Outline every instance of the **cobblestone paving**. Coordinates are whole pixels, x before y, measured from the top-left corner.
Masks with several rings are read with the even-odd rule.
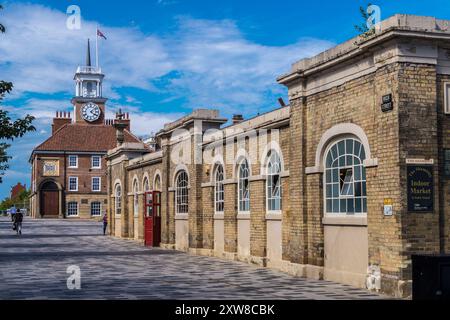
[[[71,221],[41,221],[25,220],[23,237],[17,237],[11,229],[11,224],[7,218],[0,218],[0,299],[124,299],[201,299],[226,300],[245,299],[249,300],[282,299],[380,299],[381,297],[362,290],[329,282],[308,280],[294,277],[273,270],[254,267],[246,264],[221,260],[214,258],[193,256],[178,252],[144,248],[131,241],[101,236],[101,224],[93,222]],[[79,266],[81,270],[81,291],[71,291],[67,289],[67,268],[73,265]]]

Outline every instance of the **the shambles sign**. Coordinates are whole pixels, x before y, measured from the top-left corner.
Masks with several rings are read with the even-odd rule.
[[[408,212],[434,212],[434,188],[433,165],[425,164],[407,164],[408,188]]]

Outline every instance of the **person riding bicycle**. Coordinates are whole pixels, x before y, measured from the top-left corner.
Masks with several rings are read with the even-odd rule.
[[[15,215],[14,221],[15,231],[16,231],[19,236],[20,234],[21,236],[22,232],[23,214],[21,210],[18,210],[16,214]]]

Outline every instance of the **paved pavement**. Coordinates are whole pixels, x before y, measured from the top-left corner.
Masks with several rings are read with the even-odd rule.
[[[324,281],[315,281],[298,278],[279,272],[268,269],[259,268],[242,263],[226,261],[214,258],[193,256],[178,252],[144,248],[134,242],[101,236],[101,224],[94,222],[70,221],[35,221],[27,219],[24,223],[24,234],[19,238],[13,233],[9,220],[0,217],[0,299],[16,300],[23,299],[155,299],[203,299],[224,300],[247,299],[254,300],[263,299],[377,299],[381,297],[362,290]],[[67,268],[74,265],[79,266],[81,273],[81,290],[68,290],[67,285]]]

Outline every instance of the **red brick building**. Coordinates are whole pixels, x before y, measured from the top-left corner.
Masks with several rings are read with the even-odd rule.
[[[76,84],[75,91],[75,96],[71,101],[74,108],[73,112],[58,112],[53,120],[51,137],[35,148],[30,159],[32,167],[32,180],[31,215],[36,218],[91,218],[100,217],[106,211],[107,193],[106,164],[104,158],[108,150],[115,148],[117,143],[116,132],[114,125],[118,120],[110,120],[105,118],[107,99],[102,96],[102,84],[104,76],[100,68],[91,66],[90,47],[88,43],[86,66],[82,66],[77,69],[74,79]],[[138,142],[141,141],[130,133],[130,119],[128,114],[121,120],[126,126],[124,132],[125,142]]]
[[[22,193],[22,192],[26,191],[26,185],[21,185],[23,184],[19,183],[18,184],[11,188],[10,195],[10,199],[14,200],[18,198]]]

